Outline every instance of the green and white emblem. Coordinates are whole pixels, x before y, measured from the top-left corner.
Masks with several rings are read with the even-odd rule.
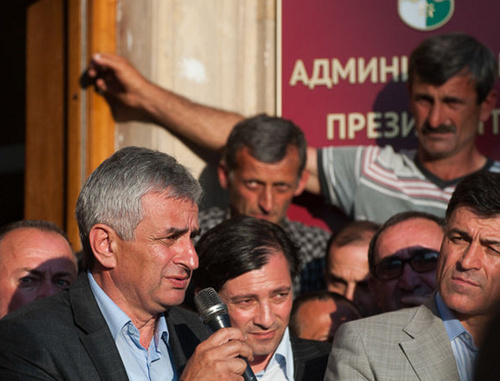
[[[403,22],[412,28],[419,30],[426,31],[437,29],[447,23],[453,15],[454,9],[454,0],[398,0],[398,13]]]

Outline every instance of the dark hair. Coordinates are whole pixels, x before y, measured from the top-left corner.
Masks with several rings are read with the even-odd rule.
[[[302,173],[306,165],[307,143],[302,130],[291,121],[283,118],[270,116],[261,114],[250,118],[247,118],[235,125],[228,138],[222,157],[230,171],[237,168],[237,162],[236,157],[238,152],[243,148],[248,148],[250,155],[254,158],[261,162],[269,164],[280,162],[286,156],[288,148],[292,146],[296,147],[299,154],[300,164],[298,176]]]
[[[326,259],[327,268],[329,266],[330,257],[329,253],[333,245],[340,248],[351,244],[369,242],[372,234],[376,233],[380,226],[379,224],[371,221],[351,221],[331,235],[327,244]]]
[[[71,244],[68,238],[62,229],[54,223],[49,221],[41,220],[21,220],[6,224],[0,228],[0,241],[10,232],[18,229],[25,228],[33,228],[43,232],[55,233],[63,237],[71,248]]]
[[[113,228],[120,238],[129,241],[134,239],[135,229],[143,217],[142,202],[142,197],[148,193],[165,192],[169,198],[190,200],[195,203],[199,202],[202,192],[200,185],[187,169],[179,163],[171,156],[161,152],[141,147],[130,146],[121,149],[102,162],[97,169],[93,171],[83,186],[76,204],[76,218],[78,223],[80,236],[84,252],[84,267],[91,269],[94,263],[94,259],[89,240],[89,234],[92,227],[97,224],[101,223]]]
[[[487,218],[496,216],[500,214],[500,173],[495,173],[487,171],[479,171],[464,178],[457,186],[448,204],[446,212],[446,220],[448,221],[455,210],[460,207],[465,207],[469,208],[477,215],[481,217]]]
[[[208,231],[201,237],[196,246],[196,250],[199,257],[199,268],[193,272],[193,280],[196,287],[202,288],[211,287],[219,291],[227,281],[251,271],[259,269],[268,263],[273,250],[278,250],[282,251],[288,263],[288,267],[292,280],[298,274],[299,262],[297,254],[297,249],[281,227],[271,222],[251,217],[244,216],[226,220]]]
[[[409,83],[411,87],[417,76],[425,83],[440,86],[452,77],[458,75],[464,75],[470,73],[476,85],[477,99],[478,104],[482,103],[494,86],[498,70],[498,64],[491,50],[471,36],[460,33],[450,33],[431,37],[425,40],[411,53],[409,63]]]
[[[353,302],[349,300],[344,296],[335,292],[331,292],[326,290],[320,290],[300,295],[294,299],[291,312],[289,326],[290,332],[296,336],[300,336],[300,323],[298,317],[298,311],[302,305],[308,302],[317,300],[320,301],[326,301],[331,300],[338,305],[340,303],[345,303],[352,311],[356,315],[361,319],[361,313]]]
[[[426,219],[435,222],[444,232],[444,219],[432,214],[426,212],[418,211],[407,211],[398,213],[389,218],[380,228],[371,239],[369,247],[368,256],[370,271],[371,275],[374,275],[375,259],[376,254],[375,249],[376,245],[379,238],[382,233],[391,227],[408,220],[417,219]]]

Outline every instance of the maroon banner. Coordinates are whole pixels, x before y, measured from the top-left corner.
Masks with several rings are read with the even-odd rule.
[[[277,114],[292,120],[304,129],[310,146],[377,144],[382,145],[390,144],[397,148],[415,148],[417,143],[413,127],[414,123],[408,104],[409,100],[406,87],[408,58],[413,48],[426,38],[436,34],[458,31],[470,34],[488,46],[498,58],[500,50],[500,35],[495,29],[500,9],[500,3],[444,0],[403,0],[377,1],[355,0],[346,1],[332,0],[278,0],[278,85]],[[499,108],[498,104],[491,117],[480,129],[478,140],[480,150],[491,158],[500,159]],[[304,219],[311,218],[300,208],[295,206],[290,210],[289,217]]]

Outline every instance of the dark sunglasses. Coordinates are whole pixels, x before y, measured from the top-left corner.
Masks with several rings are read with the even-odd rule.
[[[384,259],[381,262],[374,266],[374,274],[377,279],[384,280],[390,280],[398,278],[403,274],[405,264],[408,263],[413,270],[418,273],[423,273],[435,270],[437,263],[439,253],[433,250],[425,248],[413,249],[414,254],[412,254],[410,258],[405,259],[395,256]]]

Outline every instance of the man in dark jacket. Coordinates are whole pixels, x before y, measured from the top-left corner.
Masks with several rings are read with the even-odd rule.
[[[55,296],[34,302],[12,313],[0,322],[0,379],[5,380],[135,380],[239,380],[247,365],[239,356],[253,359],[252,352],[239,329],[226,328],[211,335],[195,314],[174,307],[182,302],[193,271],[198,265],[198,259],[191,240],[198,230],[198,203],[201,193],[200,186],[187,170],[169,155],[143,148],[125,147],[106,160],[90,175],[83,187],[77,203],[76,212],[85,258],[85,270],[70,289]]]
[[[267,221],[250,217],[239,217],[223,222],[205,233],[198,242],[196,247],[199,257],[199,268],[193,273],[193,280],[196,291],[210,287],[217,291],[227,307],[232,326],[240,329],[246,335],[246,342],[252,349],[254,357],[249,363],[255,374],[263,380],[291,380],[323,381],[330,346],[329,343],[297,338],[289,333],[288,326],[293,301],[292,280],[299,268],[296,248],[280,226]]]

